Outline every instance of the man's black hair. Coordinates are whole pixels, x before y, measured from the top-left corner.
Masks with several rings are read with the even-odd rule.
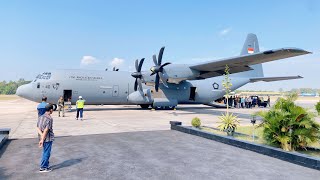
[[[51,110],[52,108],[53,110],[53,105],[51,104],[47,104],[45,107],[45,108],[47,112]]]
[[[42,96],[42,101],[47,101],[47,97],[45,95],[43,98]]]

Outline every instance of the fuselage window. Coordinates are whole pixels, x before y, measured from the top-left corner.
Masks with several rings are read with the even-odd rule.
[[[37,88],[40,88],[40,83],[37,83]]]

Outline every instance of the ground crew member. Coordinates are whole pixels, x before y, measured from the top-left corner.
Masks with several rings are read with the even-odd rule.
[[[45,97],[42,97],[42,101],[37,107],[38,117],[39,117],[45,113],[46,111],[46,105],[49,104],[45,101],[47,101],[47,97],[43,96]]]
[[[58,108],[59,116],[60,118],[60,113],[62,110],[62,116],[64,117],[65,116],[64,105],[64,100],[62,96],[60,96],[60,97],[57,104],[58,104]]]
[[[79,96],[79,98],[76,103],[77,114],[76,115],[76,120],[78,120],[79,116],[79,112],[80,114],[80,119],[82,122],[83,118],[83,111],[85,100],[83,100],[82,96]]]

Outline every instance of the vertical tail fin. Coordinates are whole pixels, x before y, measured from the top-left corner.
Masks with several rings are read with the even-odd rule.
[[[248,33],[246,40],[244,44],[240,55],[244,55],[256,53],[260,52],[259,47],[258,39],[256,35],[251,33],[249,35]],[[263,71],[262,64],[259,64],[255,65],[249,66],[254,69],[254,70],[246,72],[243,73],[243,75],[251,77],[264,77]]]

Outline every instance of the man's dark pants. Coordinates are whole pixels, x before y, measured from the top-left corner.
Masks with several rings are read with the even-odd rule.
[[[41,163],[40,168],[42,169],[49,168],[49,160],[51,153],[52,141],[48,141],[50,142],[44,142],[43,145],[43,150]]]
[[[79,117],[79,113],[80,113],[80,118],[83,118],[83,108],[77,108],[77,113],[76,118],[78,118]]]

